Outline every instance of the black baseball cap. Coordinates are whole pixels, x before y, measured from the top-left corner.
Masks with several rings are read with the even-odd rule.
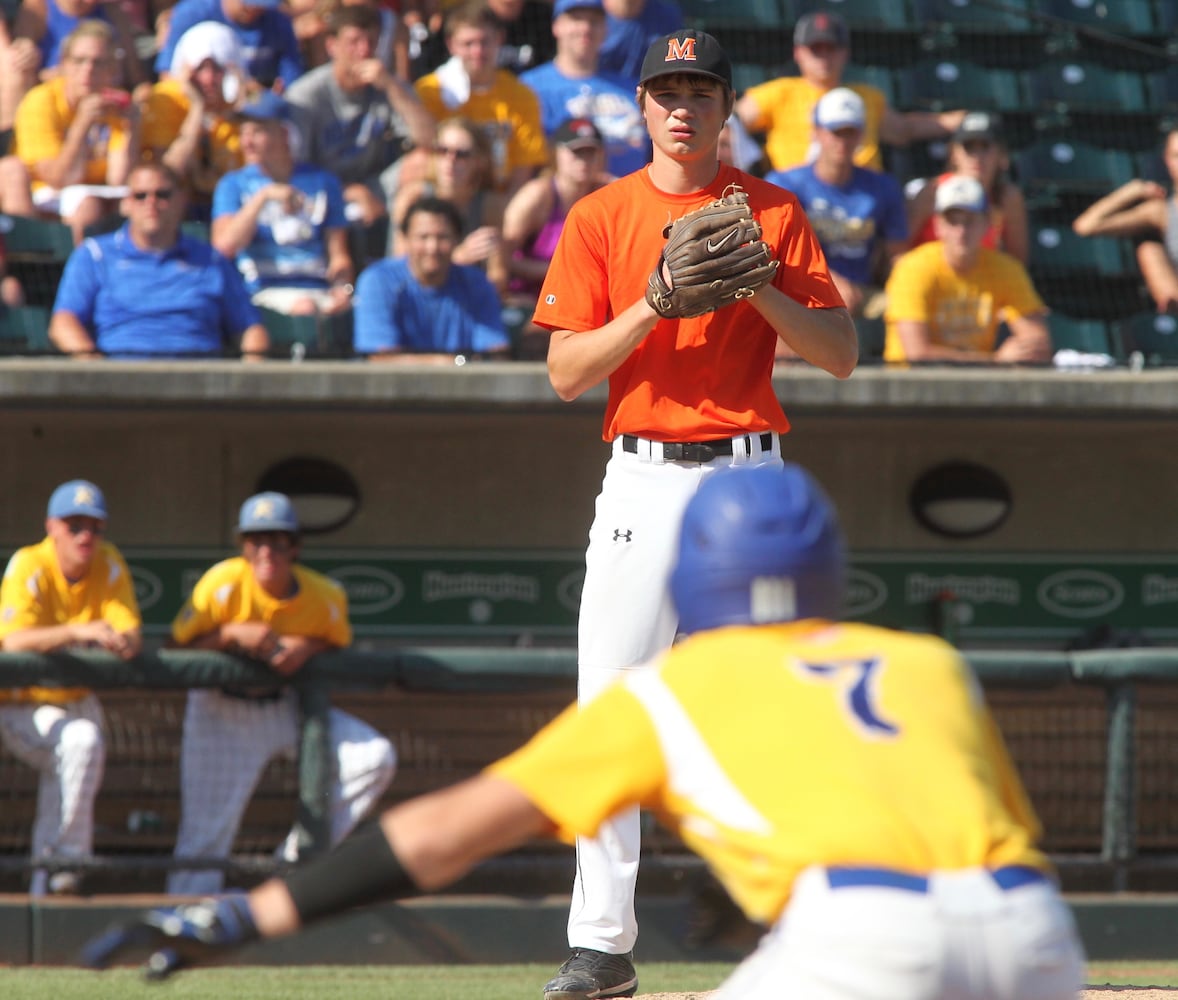
[[[795,25],[794,44],[807,47],[821,43],[828,43],[841,48],[849,47],[850,35],[848,25],[841,15],[825,11],[809,12],[802,16]]]
[[[731,61],[716,38],[705,32],[692,29],[682,29],[656,39],[649,47],[642,65],[639,81],[640,85],[656,77],[681,73],[698,74],[714,78],[725,84],[729,90],[734,89]]]
[[[963,144],[972,140],[983,140],[999,143],[1003,142],[1001,117],[996,114],[983,111],[974,111],[966,114],[957,129],[951,137],[951,141],[958,144]]]
[[[556,145],[563,145],[571,149],[589,147],[600,147],[605,144],[601,132],[591,120],[584,118],[573,118],[565,121],[557,128],[550,138],[552,143]]]

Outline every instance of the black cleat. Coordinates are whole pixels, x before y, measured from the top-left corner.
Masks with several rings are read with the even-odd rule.
[[[557,975],[544,986],[544,1000],[597,1000],[601,998],[633,997],[639,982],[632,960],[632,952],[616,955],[590,949],[574,948],[570,956],[559,969]]]

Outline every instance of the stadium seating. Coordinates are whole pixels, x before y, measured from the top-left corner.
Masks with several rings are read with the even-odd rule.
[[[1012,157],[1018,182],[1030,190],[1065,190],[1096,194],[1106,193],[1131,179],[1136,172],[1132,155],[1122,150],[1100,148],[1078,140],[1050,139],[1041,140],[1015,153]]]
[[[1137,35],[1152,34],[1155,30],[1152,0],[1106,0],[1100,3],[1089,0],[1034,0],[1032,9],[1053,17],[1114,33]]]
[[[1031,22],[1025,13],[1029,6],[1028,0],[1005,0],[998,6],[966,0],[912,0],[913,15],[918,22],[924,24],[944,22],[957,26],[1019,32],[1028,30]]]
[[[920,26],[907,7],[907,0],[838,0],[785,0],[787,14],[792,14],[792,21],[806,13],[823,10],[840,14],[854,30],[859,28],[914,29]]]
[[[1147,108],[1145,81],[1139,73],[1123,70],[1113,70],[1094,62],[1081,60],[1058,60],[1025,72],[1024,77],[1028,101],[1037,107],[1061,109],[1097,109],[1108,112],[1135,113],[1144,112]]]
[[[56,352],[48,339],[49,309],[40,306],[6,307],[0,306],[0,355],[29,354],[47,354]]]
[[[1023,102],[1017,73],[1012,70],[995,69],[956,59],[937,59],[923,62],[899,73],[896,85],[897,105],[904,108],[942,110],[960,108],[1007,111],[1019,108]]]
[[[1082,237],[1077,235],[1067,226],[1044,225],[1036,228],[1032,233],[1031,244],[1031,258],[1035,267],[1045,273],[1058,274],[1077,272],[1086,272],[1108,277],[1116,277],[1126,272],[1127,268],[1121,241],[1106,237]]]
[[[877,364],[882,362],[886,336],[886,326],[883,317],[871,318],[859,317],[854,320],[859,344],[859,364]]]
[[[319,357],[326,353],[323,342],[320,319],[315,316],[294,316],[259,306],[262,322],[270,336],[270,356],[276,358],[288,358],[296,360],[306,357]]]
[[[1178,364],[1178,316],[1153,312],[1141,312],[1114,323],[1114,332],[1119,342],[1119,348],[1127,358],[1131,359],[1133,354],[1140,353],[1144,364],[1152,366]]]
[[[869,85],[881,91],[885,96],[889,105],[897,105],[897,96],[895,86],[895,74],[888,67],[871,65],[860,65],[848,65],[843,75],[843,83],[859,83]]]
[[[70,228],[60,222],[20,216],[3,216],[0,225],[9,254],[32,254],[48,256],[63,263],[72,251],[74,245]]]
[[[1085,353],[1094,353],[1115,355],[1108,325],[1102,320],[1074,318],[1060,313],[1054,313],[1048,318],[1053,348],[1055,351],[1069,349]]]
[[[680,5],[687,22],[704,26],[709,32],[722,33],[726,30],[757,29],[762,31],[779,27],[787,23],[789,19],[779,0],[681,0]]]

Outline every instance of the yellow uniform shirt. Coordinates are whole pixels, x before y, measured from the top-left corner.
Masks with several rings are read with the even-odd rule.
[[[765,149],[774,169],[784,170],[812,161],[816,151],[812,149],[813,113],[816,104],[826,91],[801,77],[781,77],[750,88],[746,93],[756,105],[760,115],[749,127],[754,131],[767,133]],[[878,131],[887,106],[883,92],[867,84],[851,83],[845,85],[863,99],[865,107],[865,121],[862,140],[854,156],[856,165],[882,171]]]
[[[351,635],[346,596],[342,588],[328,577],[299,565],[293,569],[297,586],[294,595],[280,600],[271,596],[259,586],[247,561],[240,556],[222,561],[211,568],[198,581],[190,597],[172,623],[172,636],[177,643],[185,644],[223,624],[246,622],[265,622],[277,635],[294,635],[323,640],[337,647],[350,645]]]
[[[485,90],[472,91],[466,103],[455,107],[448,106],[443,99],[441,84],[436,73],[427,74],[416,81],[415,88],[425,107],[437,121],[456,115],[464,116],[485,130],[493,155],[493,169],[496,185],[502,187],[511,172],[521,166],[539,168],[548,164],[549,154],[541,120],[540,105],[535,93],[507,70],[498,69],[493,86]]]
[[[66,101],[64,79],[59,76],[34,87],[24,96],[17,108],[14,124],[14,152],[33,174],[33,188],[43,187],[44,183],[36,178],[36,164],[56,158],[62,150],[66,134],[76,114]],[[101,185],[107,183],[107,163],[110,152],[126,148],[128,138],[124,121],[115,116],[99,120],[93,125],[86,139],[86,160],[83,174],[75,183]]]
[[[141,144],[145,158],[159,160],[179,135],[190,108],[190,102],[182,84],[170,79],[155,84],[143,113]],[[225,118],[214,117],[207,123],[199,147],[200,165],[218,178],[228,172],[240,168],[244,163],[240,148],[240,129],[238,124]]]
[[[901,256],[894,265],[886,285],[886,322],[885,361],[904,361],[906,357],[896,327],[898,320],[927,322],[931,342],[936,344],[977,351],[992,351],[995,346],[997,327],[1004,313],[1021,317],[1045,312],[1046,307],[1034,288],[1025,268],[1018,260],[1003,252],[982,248],[977,264],[969,272],[959,275],[946,262],[941,242],[935,241],[922,245]]]
[[[1036,847],[1039,825],[967,663],[939,638],[901,633],[859,624],[833,625],[812,621],[776,626],[727,628],[699,634],[669,651],[657,668],[635,671],[580,710],[569,709],[526,746],[488,769],[523,791],[556,825],[561,839],[593,834],[601,822],[634,801],[656,811],[713,870],[749,917],[772,923],[787,903],[795,877],[808,866],[842,864],[884,867],[915,873],[1015,864],[1048,867]]]
[[[141,628],[141,619],[131,576],[119,551],[109,542],[101,542],[86,577],[76,581],[67,580],[61,571],[52,539],[47,537],[38,544],[21,548],[11,557],[0,585],[0,642],[8,634],[30,628],[105,621],[118,633]],[[87,694],[86,689],[63,689],[30,687],[16,690],[0,690],[0,702],[46,702],[59,703],[78,700]]]

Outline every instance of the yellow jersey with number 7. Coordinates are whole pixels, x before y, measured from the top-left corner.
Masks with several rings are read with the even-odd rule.
[[[710,866],[749,917],[770,924],[781,913],[798,873],[813,865],[879,866],[918,874],[980,866],[1028,865],[1046,870],[1049,864],[1035,845],[1040,833],[1038,822],[969,666],[951,646],[936,637],[908,634],[861,624],[809,620],[787,624],[723,628],[691,637],[579,709],[570,708],[517,752],[491,766],[490,771],[521,789],[555,824],[562,840],[593,834],[601,822],[632,802],[653,810]]]

